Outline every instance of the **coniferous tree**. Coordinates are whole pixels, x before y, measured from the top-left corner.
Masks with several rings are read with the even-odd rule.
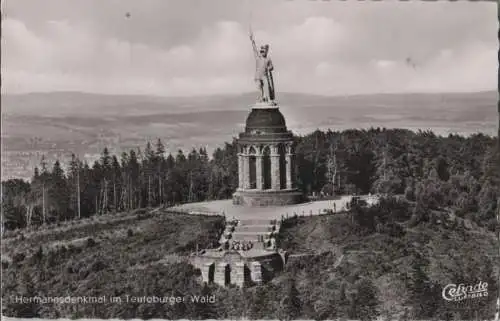
[[[166,199],[166,203],[169,204],[174,204],[175,200],[175,189],[174,191],[175,185],[174,180],[176,176],[175,170],[176,162],[175,164],[175,159],[171,153],[167,156],[165,163],[166,170],[165,177],[164,192]]]
[[[155,171],[156,180],[157,184],[154,185],[157,186],[157,199],[156,201],[157,205],[162,205],[164,202],[164,185],[166,165],[165,154],[165,148],[161,140],[159,138],[156,143],[155,160],[155,166],[156,173]]]
[[[53,222],[69,219],[70,217],[70,196],[68,192],[68,188],[66,178],[63,170],[60,165],[59,161],[55,160],[52,171],[50,175],[50,183],[48,187],[46,195],[48,204],[50,209],[49,213],[51,218],[49,219]]]
[[[107,147],[106,146],[103,150],[100,160],[101,170],[101,178],[100,189],[101,187],[100,194],[101,204],[100,208],[102,213],[106,213],[110,210],[111,200],[113,199],[112,195],[113,191],[112,186],[112,177],[113,173],[112,166],[112,158]]]
[[[278,315],[279,320],[292,320],[297,319],[300,315],[302,311],[302,303],[300,299],[300,295],[296,287],[295,280],[291,278],[285,283],[287,284],[284,295],[281,298],[279,302]]]
[[[81,195],[81,217],[88,217],[95,213],[94,210],[95,206],[94,205],[94,186],[92,180],[92,172],[90,167],[88,163],[84,161],[80,174],[80,183],[81,187],[82,187],[80,191]]]
[[[354,316],[355,318],[363,321],[368,320],[374,320],[378,318],[379,312],[379,302],[378,298],[377,289],[373,283],[370,279],[361,279],[356,285],[356,291],[353,297],[353,304],[355,307],[355,312]]]
[[[103,195],[102,190],[103,192],[103,172],[101,164],[97,161],[95,161],[90,172],[91,174],[90,180],[92,185],[91,190],[92,192],[90,196],[93,198],[94,212],[97,215],[102,214]]]
[[[3,182],[2,183],[2,198],[1,202],[2,212],[2,220],[3,224],[2,228],[11,229],[22,228],[31,225],[32,205],[29,200],[30,194],[30,184],[20,179],[15,179]]]
[[[429,278],[426,271],[429,266],[429,261],[423,253],[415,252],[412,264],[412,269],[409,290],[410,304],[413,308],[414,315],[419,318],[428,318],[433,316],[437,310],[439,303],[439,292],[438,288]]]
[[[131,210],[131,200],[132,196],[131,185],[131,173],[129,163],[129,156],[126,152],[122,152],[121,157],[121,178],[122,186],[120,200],[121,198],[121,209],[126,210]]]
[[[131,209],[135,209],[139,207],[140,185],[141,181],[140,177],[141,173],[139,161],[136,152],[132,149],[129,154],[128,165],[128,171],[130,178],[128,182],[129,184],[130,197],[129,199],[130,203],[129,208]]]
[[[40,305],[35,301],[22,302],[16,300],[10,303],[6,308],[5,314],[12,317],[21,318],[39,318]],[[17,292],[15,296],[11,296],[14,298],[36,298],[37,295],[34,283],[31,275],[24,271],[18,281]],[[2,310],[2,314],[4,313]]]
[[[120,164],[116,155],[112,155],[112,172],[111,179],[112,183],[113,205],[113,212],[117,213],[116,212],[123,209],[120,206],[121,202],[120,201],[120,195],[122,195],[121,190],[123,187],[123,183],[121,179],[121,168]]]
[[[81,218],[81,179],[82,165],[80,161],[75,154],[71,154],[71,159],[69,165],[69,169],[67,177],[67,182],[68,190],[70,194],[69,198],[70,200],[70,207],[76,218]]]

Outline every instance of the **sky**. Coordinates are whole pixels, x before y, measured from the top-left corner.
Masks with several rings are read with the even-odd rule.
[[[255,64],[248,35],[251,24],[258,45],[268,43],[275,68],[274,78],[276,91],[329,95],[420,92],[469,92],[495,89],[497,80],[498,21],[495,2],[407,2],[387,1],[381,2],[286,0],[175,0],[2,0],[2,93],[73,91],[113,94],[138,94],[168,96],[181,96],[243,93],[254,91],[253,74]]]

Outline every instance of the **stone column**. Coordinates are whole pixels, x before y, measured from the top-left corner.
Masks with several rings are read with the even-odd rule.
[[[210,281],[210,269],[213,264],[214,263],[204,263],[201,270],[202,274],[203,282],[209,283]]]
[[[244,287],[244,269],[245,267],[243,262],[237,262],[232,266],[231,275],[231,283],[236,285],[240,287]]]
[[[250,187],[250,162],[248,150],[248,147],[245,147],[243,157],[243,188],[245,189],[249,189]]]
[[[271,152],[270,156],[271,162],[271,189],[275,190],[279,190],[280,188],[280,168],[279,159],[278,146],[276,145],[272,145],[271,148]]]
[[[291,146],[289,145],[287,145],[286,152],[287,152],[286,157],[286,187],[287,189],[291,189],[293,188],[292,173],[292,153]]]
[[[239,185],[238,186],[240,189],[244,187],[244,174],[243,172],[244,168],[243,155],[242,153],[238,153],[238,176],[239,174],[238,181]]]
[[[214,277],[214,283],[215,283],[221,286],[225,286],[225,275],[227,263],[220,263],[215,266]]]
[[[253,282],[257,284],[261,284],[262,282],[262,268],[260,262],[252,262],[251,265],[251,278]]]
[[[258,190],[262,190],[263,188],[263,156],[259,149],[258,151],[257,149],[256,160],[256,189]]]

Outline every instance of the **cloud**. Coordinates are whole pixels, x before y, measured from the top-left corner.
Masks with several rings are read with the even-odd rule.
[[[55,0],[48,1],[50,10],[39,7],[41,14],[35,15],[27,5],[34,2],[19,0],[19,6],[11,5],[3,25],[2,54],[3,92],[57,91],[69,90],[121,94],[196,95],[247,92],[255,88],[252,80],[254,64],[248,34],[248,19],[246,11],[228,1],[220,11],[199,1],[179,4],[168,1],[150,1],[151,6],[138,6],[131,2],[124,2],[131,7],[118,9],[109,3],[75,1],[79,15]],[[271,44],[271,55],[276,67],[276,86],[279,91],[295,91],[320,94],[349,94],[379,92],[435,91],[469,91],[494,89],[496,84],[497,55],[496,16],[487,11],[495,5],[484,4],[419,6],[413,4],[383,5],[312,4],[283,2],[268,4],[267,10],[256,12],[252,19],[257,42]],[[132,21],[126,21],[121,12],[132,11]],[[203,12],[192,13],[194,2]],[[103,9],[97,14],[93,10],[98,6]]]
[[[218,23],[201,31],[199,37],[190,44],[186,44],[167,49],[154,47],[138,43],[130,43],[111,38],[103,38],[62,21],[50,22],[51,30],[46,38],[29,31],[21,21],[6,19],[5,24],[5,71],[4,76],[6,92],[17,91],[77,90],[120,93],[132,92],[136,93],[177,95],[208,94],[215,92],[242,92],[251,80],[251,47],[246,35],[237,23],[228,21]],[[9,39],[19,40],[14,42]]]

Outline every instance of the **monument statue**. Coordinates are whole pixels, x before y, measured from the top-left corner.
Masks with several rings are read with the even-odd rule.
[[[272,62],[271,58],[269,56],[269,45],[262,45],[258,51],[257,46],[252,32],[250,30],[250,38],[252,45],[256,62],[255,80],[259,94],[258,98],[258,102],[266,102],[273,105],[277,104],[274,101],[275,97],[274,84],[272,72],[274,68]]]

